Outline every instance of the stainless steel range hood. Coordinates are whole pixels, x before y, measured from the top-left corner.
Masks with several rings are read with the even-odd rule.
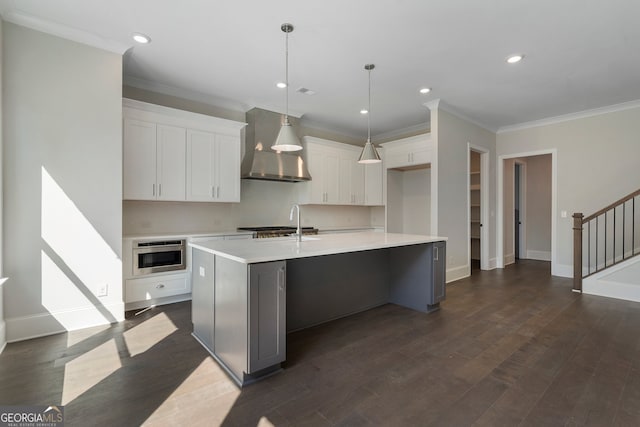
[[[241,175],[242,179],[252,179],[291,182],[302,182],[312,180],[301,156],[294,153],[277,153],[270,148],[277,136],[281,125],[281,114],[269,111],[255,108],[246,112],[246,119],[248,124],[245,129],[245,155],[242,162]],[[296,118],[288,116],[293,127],[297,128],[298,122]]]

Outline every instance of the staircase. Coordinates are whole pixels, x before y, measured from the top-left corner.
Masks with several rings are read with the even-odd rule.
[[[640,241],[640,190],[638,190],[585,218],[582,213],[574,213],[574,272],[573,291],[635,301],[640,301]]]

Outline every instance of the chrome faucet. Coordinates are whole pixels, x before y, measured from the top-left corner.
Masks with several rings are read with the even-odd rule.
[[[298,204],[294,204],[291,209],[290,212],[290,222],[291,220],[292,222],[293,218],[294,209],[297,209],[297,229],[296,231],[297,241],[300,242],[302,241],[302,232],[301,228],[300,211],[300,207]]]

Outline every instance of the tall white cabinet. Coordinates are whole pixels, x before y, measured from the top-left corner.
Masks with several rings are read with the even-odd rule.
[[[383,205],[382,191],[383,187],[383,170],[381,164],[365,165],[357,163],[361,149],[363,148],[351,145],[309,136],[305,136],[303,140],[305,161],[312,177],[312,181],[301,184],[299,201],[303,204],[349,205],[362,206],[376,206]]]
[[[124,199],[137,200],[240,202],[240,168],[241,146],[240,130],[247,124],[132,100],[123,99],[124,123],[123,147]]]

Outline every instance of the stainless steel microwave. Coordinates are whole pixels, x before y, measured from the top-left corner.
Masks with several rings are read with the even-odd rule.
[[[133,242],[133,275],[138,276],[161,272],[186,270],[186,239],[173,239],[171,240],[141,240]]]

